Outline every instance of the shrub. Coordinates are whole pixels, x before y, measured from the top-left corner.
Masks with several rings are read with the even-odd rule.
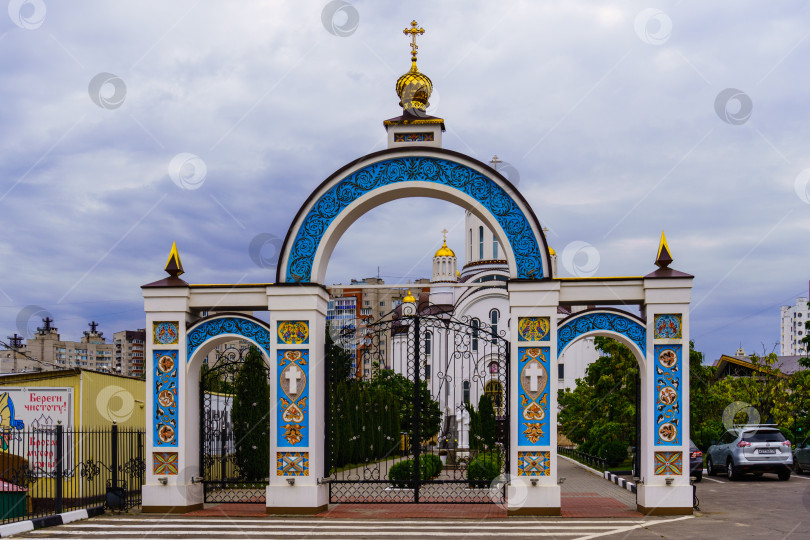
[[[388,474],[388,478],[394,487],[401,488],[412,488],[414,472],[413,467],[414,463],[414,459],[407,459],[399,462],[392,466]],[[439,475],[443,468],[443,464],[438,456],[431,454],[425,454],[420,456],[420,479],[423,480],[434,478]]]
[[[613,440],[615,441],[609,441],[603,444],[600,449],[600,456],[606,460],[608,467],[614,467],[620,464],[627,459],[628,455],[627,450],[627,445],[625,442]]]
[[[501,473],[501,458],[499,452],[487,452],[480,455],[470,462],[467,468],[467,477],[470,487],[489,487],[490,483]]]
[[[425,477],[430,478],[435,478],[440,474],[443,468],[443,464],[439,456],[432,454],[426,454],[419,457],[423,465],[423,472]]]

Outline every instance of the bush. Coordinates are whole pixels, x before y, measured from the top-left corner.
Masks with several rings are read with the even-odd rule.
[[[490,483],[501,473],[501,458],[499,452],[487,452],[480,455],[470,462],[467,468],[467,477],[470,487],[489,487]]]
[[[610,441],[603,444],[600,449],[599,456],[606,460],[608,467],[614,467],[620,464],[627,459],[628,455],[627,450],[627,443],[620,441]]]
[[[423,462],[423,470],[427,478],[435,478],[440,474],[443,468],[443,464],[439,456],[432,454],[426,454],[421,456],[420,460]]]
[[[388,474],[388,478],[394,487],[399,488],[413,488],[414,466],[414,459],[407,459],[399,462],[392,466]],[[439,457],[432,454],[420,455],[420,480],[426,480],[434,478],[442,471],[443,465]]]

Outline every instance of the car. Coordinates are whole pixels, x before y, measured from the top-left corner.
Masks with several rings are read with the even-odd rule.
[[[793,452],[793,470],[796,474],[800,474],[804,472],[810,472],[810,436],[803,441],[797,444]]]
[[[741,479],[743,475],[750,472],[759,475],[766,472],[777,474],[781,481],[789,481],[793,464],[791,444],[775,425],[742,425],[727,430],[718,441],[714,441],[707,451],[706,467],[708,476],[714,476],[723,471],[727,472],[729,480],[734,481]]]
[[[703,453],[694,443],[690,438],[690,477],[694,477],[694,482],[699,482],[702,480],[703,464]]]

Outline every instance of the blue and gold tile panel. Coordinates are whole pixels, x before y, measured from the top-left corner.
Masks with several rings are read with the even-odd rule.
[[[309,325],[307,321],[278,321],[278,344],[293,345],[309,344]]]
[[[167,475],[178,475],[178,452],[153,452],[153,474],[158,475],[166,474]]]
[[[549,378],[548,374],[550,347],[519,347],[518,352],[518,370],[520,383],[518,393],[519,424],[518,429],[518,446],[544,446],[549,445]]]
[[[178,351],[174,350],[153,350],[154,396],[153,395],[154,408],[154,447],[178,447],[179,424],[178,411]]]
[[[177,344],[179,340],[179,323],[176,321],[155,321],[153,324],[153,344],[162,345],[170,345]]]
[[[655,361],[655,444],[662,446],[676,446],[681,444],[682,439],[681,426],[682,422],[681,403],[682,390],[681,385],[681,365],[682,345],[654,345]]]
[[[518,322],[518,341],[532,342],[535,341],[549,341],[549,334],[550,326],[549,317],[519,317]]]
[[[655,316],[654,321],[654,339],[682,339],[682,314],[660,314]]]
[[[309,476],[309,461],[308,452],[277,452],[277,476]]]
[[[557,354],[558,358],[567,346],[579,337],[587,333],[599,330],[611,331],[624,336],[634,343],[639,349],[643,355],[646,355],[646,324],[642,325],[639,321],[627,314],[611,311],[598,311],[594,312],[585,312],[581,314],[567,319],[559,326],[557,334],[558,340]]]
[[[309,391],[308,384],[309,352],[305,350],[278,350],[278,396],[279,403],[277,417],[277,447],[308,447],[308,397]]]
[[[654,474],[660,476],[666,476],[681,475],[683,470],[683,461],[681,452],[654,452]]]
[[[550,452],[546,451],[518,451],[518,476],[550,476]]]

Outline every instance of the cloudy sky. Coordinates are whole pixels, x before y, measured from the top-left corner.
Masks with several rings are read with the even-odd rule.
[[[409,67],[409,46],[402,31],[414,17],[427,31],[420,41],[419,68],[435,82],[430,112],[446,119],[444,146],[487,162],[495,153],[512,166],[511,176],[535,211],[560,257],[560,275],[642,275],[651,271],[661,229],[666,231],[677,269],[695,274],[691,335],[711,360],[738,347],[769,352],[779,338],[779,307],[808,292],[810,209],[810,133],[807,128],[810,46],[810,5],[803,1],[621,2],[353,1],[138,2],[6,0],[9,16],[0,16],[0,130],[0,224],[0,328],[3,336],[31,331],[45,314],[51,314],[64,338],[77,339],[93,318],[106,334],[144,326],[140,285],[159,279],[172,242],[176,240],[190,283],[272,282],[273,249],[310,191],[344,163],[385,146],[382,120],[400,114],[393,84]],[[336,248],[328,270],[328,284],[380,274],[389,283],[429,276],[430,259],[447,227],[450,246],[462,253],[463,210],[437,200],[407,199],[375,209],[353,225]]]

